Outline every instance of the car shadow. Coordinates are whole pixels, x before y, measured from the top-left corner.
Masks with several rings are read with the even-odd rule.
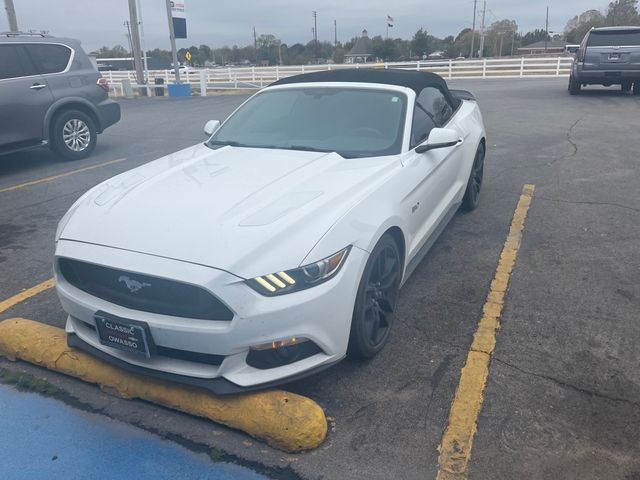
[[[71,165],[78,163],[67,161],[58,156],[45,147],[38,147],[30,149],[4,155],[0,155],[0,177],[7,175],[19,173],[27,173],[31,171],[39,170],[43,167],[49,166],[54,164],[58,164],[62,165],[67,164]]]

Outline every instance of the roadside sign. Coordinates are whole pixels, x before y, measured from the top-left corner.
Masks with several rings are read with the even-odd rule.
[[[185,55],[186,60],[189,61],[191,60],[192,56],[190,52],[188,50]]]

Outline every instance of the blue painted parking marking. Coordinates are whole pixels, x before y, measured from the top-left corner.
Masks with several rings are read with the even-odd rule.
[[[95,478],[153,480],[197,479],[202,480],[265,480],[265,477],[243,467],[226,463],[215,463],[205,454],[195,453],[173,442],[161,439],[145,431],[103,416],[75,409],[57,400],[30,393],[21,392],[0,383],[0,477],[4,480],[63,480]]]

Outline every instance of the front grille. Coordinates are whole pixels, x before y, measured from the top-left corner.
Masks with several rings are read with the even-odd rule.
[[[71,285],[92,295],[112,303],[136,310],[172,316],[208,320],[230,321],[234,314],[216,297],[204,289],[196,286],[160,278],[92,264],[66,258],[59,258],[58,263],[62,275]]]

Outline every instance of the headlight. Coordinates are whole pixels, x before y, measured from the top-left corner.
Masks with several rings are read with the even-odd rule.
[[[285,271],[277,272],[257,277],[247,280],[248,285],[261,294],[267,296],[276,296],[306,289],[317,285],[327,281],[336,275],[340,270],[346,259],[352,246],[348,246],[340,251],[317,262],[294,269]]]

